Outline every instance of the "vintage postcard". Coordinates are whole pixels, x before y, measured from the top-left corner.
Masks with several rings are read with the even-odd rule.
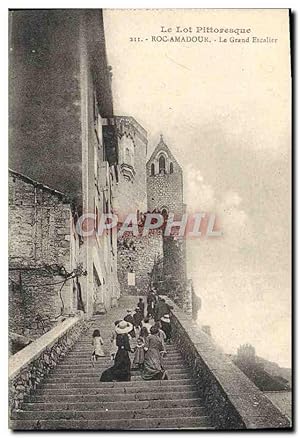
[[[260,430],[292,428],[291,297],[291,22],[289,9],[18,9],[9,11],[9,427],[14,430]]]

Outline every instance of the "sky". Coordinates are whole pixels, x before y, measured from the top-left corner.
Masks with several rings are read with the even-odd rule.
[[[112,82],[115,114],[133,116],[148,132],[148,152],[150,156],[162,133],[165,141],[182,167],[184,175],[184,196],[188,212],[214,212],[217,216],[223,237],[188,240],[187,270],[203,303],[198,318],[199,324],[209,324],[214,338],[226,353],[234,353],[239,345],[247,342],[254,346],[258,355],[284,366],[291,366],[291,311],[290,250],[291,130],[291,95],[288,20],[288,10],[104,10],[104,18],[108,63],[112,66],[113,78]],[[220,34],[195,34],[196,26],[202,27],[250,29],[250,42],[219,42]],[[172,29],[168,36],[207,36],[211,41],[205,43],[179,42],[152,42],[152,36],[162,36],[161,26]],[[252,43],[252,36],[277,39],[276,43]],[[192,27],[192,33],[175,33],[175,26]],[[129,40],[140,37],[140,41]]]

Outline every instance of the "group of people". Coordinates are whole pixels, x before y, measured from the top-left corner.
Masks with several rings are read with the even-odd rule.
[[[114,362],[113,366],[104,371],[101,376],[100,381],[104,382],[119,381],[131,381],[131,370],[141,370],[141,375],[144,380],[163,380],[168,378],[166,371],[163,365],[163,358],[167,353],[165,344],[170,342],[172,333],[170,315],[170,308],[164,300],[158,296],[155,290],[148,293],[147,302],[147,310],[145,313],[145,305],[141,297],[134,312],[127,310],[127,313],[123,320],[118,320],[114,322],[115,327],[111,336],[111,358]],[[98,356],[104,356],[103,343],[99,330],[95,330],[93,336],[94,351],[91,360],[96,361]],[[134,355],[131,362],[130,354]]]

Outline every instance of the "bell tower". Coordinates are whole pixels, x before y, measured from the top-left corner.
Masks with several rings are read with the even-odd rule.
[[[156,210],[166,214],[173,213],[176,215],[182,215],[185,211],[185,206],[183,202],[183,177],[182,170],[180,166],[161,135],[160,140],[147,163],[146,167],[147,179],[147,201],[148,211]]]

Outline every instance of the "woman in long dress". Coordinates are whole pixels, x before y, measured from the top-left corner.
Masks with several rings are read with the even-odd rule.
[[[162,330],[161,326],[161,322],[159,321],[155,323],[155,327],[156,325],[158,328],[158,336],[161,342],[163,347],[163,351],[162,356],[164,357],[167,353],[165,343],[167,338],[165,332]]]
[[[163,330],[165,332],[166,336],[166,342],[169,343],[170,343],[172,334],[172,330],[170,316],[169,314],[166,314],[160,319],[162,331]]]
[[[132,324],[128,322],[124,321],[120,321],[116,326],[115,330],[117,335],[116,338],[116,345],[118,348],[115,358],[115,361],[113,366],[103,372],[101,376],[100,381],[104,382],[121,381],[131,381],[131,362],[129,356],[129,352],[132,352],[131,348],[128,334],[133,328]]]
[[[116,339],[117,335],[115,330],[116,326],[123,320],[116,320],[114,324],[114,329],[112,332],[110,340],[111,341],[110,352],[110,357],[113,362],[115,359],[116,354],[118,350],[118,348],[116,344]]]
[[[168,379],[166,372],[163,367],[162,362],[162,354],[164,350],[162,343],[159,337],[159,330],[157,326],[153,326],[150,330],[150,334],[147,338],[145,344],[145,350],[144,367],[142,373],[142,378],[145,380],[161,380]]]

